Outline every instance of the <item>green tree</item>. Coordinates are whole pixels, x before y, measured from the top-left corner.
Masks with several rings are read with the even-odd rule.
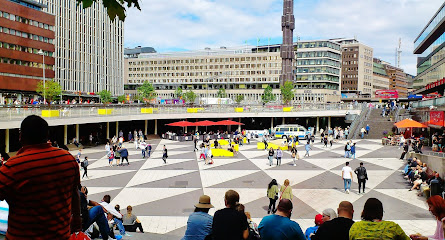
[[[185,99],[187,103],[193,104],[197,96],[193,91],[190,90],[188,91],[184,94]]]
[[[138,89],[137,87],[137,91],[140,97],[143,101],[147,103],[151,100],[155,98],[157,95],[157,94],[153,86],[150,82],[146,81],[144,81],[144,82]]]
[[[111,92],[107,90],[103,89],[105,90],[100,91],[99,94],[101,101],[106,104],[111,102],[112,101]]]
[[[179,88],[176,88],[175,93],[175,97],[179,99],[182,97],[183,97],[183,92],[181,87],[177,87]]]
[[[239,105],[244,99],[244,95],[240,94],[238,94],[237,96],[236,94],[235,102]]]
[[[139,0],[104,0],[100,1],[96,0],[76,0],[79,6],[80,3],[84,9],[91,7],[93,3],[102,3],[106,9],[109,17],[113,22],[116,17],[120,18],[119,19],[119,20],[124,21],[126,16],[126,11],[125,4],[127,8],[135,7],[139,10],[141,10],[139,3]]]
[[[36,91],[38,93],[46,99],[49,104],[54,100],[58,99],[62,92],[62,89],[59,83],[56,82],[51,80],[46,80],[45,83],[43,81],[39,81],[37,84]]]
[[[126,102],[126,96],[125,95],[121,95],[117,97],[117,99],[119,103]]]
[[[219,88],[218,92],[217,93],[217,97],[220,98],[226,98],[227,96],[225,88]]]
[[[277,96],[273,95],[272,91],[272,87],[268,85],[264,90],[264,92],[261,98],[262,98],[263,103],[267,103],[273,101],[275,101],[276,97]]]
[[[282,100],[284,104],[288,104],[291,102],[295,95],[294,92],[294,87],[292,82],[290,81],[286,81],[283,86],[279,87],[281,88],[281,92]]]

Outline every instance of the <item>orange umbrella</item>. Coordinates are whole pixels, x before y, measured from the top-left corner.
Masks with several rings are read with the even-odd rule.
[[[398,122],[394,124],[397,128],[427,128],[427,126],[423,124],[418,122],[411,119],[405,119],[403,120]]]

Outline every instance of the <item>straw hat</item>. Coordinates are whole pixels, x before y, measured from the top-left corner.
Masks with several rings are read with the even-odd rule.
[[[210,197],[206,195],[201,195],[199,199],[199,203],[195,205],[195,207],[200,208],[211,208],[215,207],[210,203]]]

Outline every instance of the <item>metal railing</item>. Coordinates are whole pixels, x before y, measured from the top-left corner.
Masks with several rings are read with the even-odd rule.
[[[445,105],[445,97],[440,97],[442,98],[437,98],[425,100],[413,102],[412,105],[413,108],[421,108],[425,107],[438,106]]]
[[[149,108],[149,114],[174,114],[197,113],[244,113],[291,112],[316,111],[339,110],[357,110],[361,109],[361,105],[334,103],[336,104],[321,104],[299,105],[288,106],[276,105],[192,105],[188,106],[182,105],[167,105],[163,104],[159,105],[127,104],[113,104],[107,105],[95,104],[51,105],[51,107],[39,105],[0,105],[0,121],[16,119],[22,119],[27,116],[32,114],[41,115],[43,110],[57,110],[60,118],[90,117],[95,116],[104,116],[136,115],[147,114],[142,112],[142,108]]]
[[[363,117],[366,116],[367,112],[367,104],[365,103],[363,103],[360,105],[362,110],[359,116],[356,117],[350,126],[349,132],[348,139],[350,139],[354,138],[355,134],[355,133],[357,130]]]

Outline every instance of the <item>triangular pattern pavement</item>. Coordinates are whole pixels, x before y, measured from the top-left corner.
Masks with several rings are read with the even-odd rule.
[[[83,179],[82,184],[90,188],[89,199],[99,202],[106,193],[112,196],[112,204],[119,204],[124,212],[127,205],[133,206],[133,211],[142,222],[145,231],[150,232],[154,236],[176,236],[177,240],[183,236],[189,215],[198,201],[200,195],[205,194],[209,195],[215,208],[210,210],[210,214],[224,207],[224,193],[229,189],[235,189],[240,195],[240,201],[252,215],[254,221],[259,224],[262,218],[267,215],[269,200],[266,195],[267,186],[274,177],[280,186],[286,178],[290,180],[293,191],[294,210],[291,218],[299,223],[303,231],[314,224],[314,216],[327,208],[336,209],[341,201],[346,200],[353,203],[355,211],[354,219],[358,220],[365,201],[370,197],[376,197],[382,201],[385,209],[384,219],[396,221],[409,234],[421,231],[423,235],[434,234],[434,221],[423,198],[407,190],[410,186],[403,177],[400,170],[406,163],[398,158],[401,152],[397,147],[381,146],[381,140],[354,140],[357,147],[356,160],[343,158],[345,140],[336,141],[332,148],[324,148],[317,138],[310,152],[310,157],[303,157],[305,141],[297,147],[300,158],[294,167],[290,152],[285,150],[281,165],[277,167],[275,157],[271,167],[268,162],[267,151],[256,149],[256,142],[254,138],[251,145],[240,146],[240,152],[233,158],[222,157],[214,159],[214,165],[204,165],[204,160],[198,160],[199,152],[193,152],[193,142],[180,142],[169,140],[150,140],[154,150],[150,158],[142,158],[140,150],[134,148],[133,143],[124,143],[130,154],[130,166],[108,167],[104,146],[84,150],[81,157],[90,156],[89,179]],[[351,169],[356,169],[361,161],[367,169],[369,179],[366,183],[366,195],[358,195],[356,175],[353,181],[350,195],[344,192],[341,171],[346,161],[350,162]],[[162,148],[165,143],[169,156],[166,165],[162,160]]]

